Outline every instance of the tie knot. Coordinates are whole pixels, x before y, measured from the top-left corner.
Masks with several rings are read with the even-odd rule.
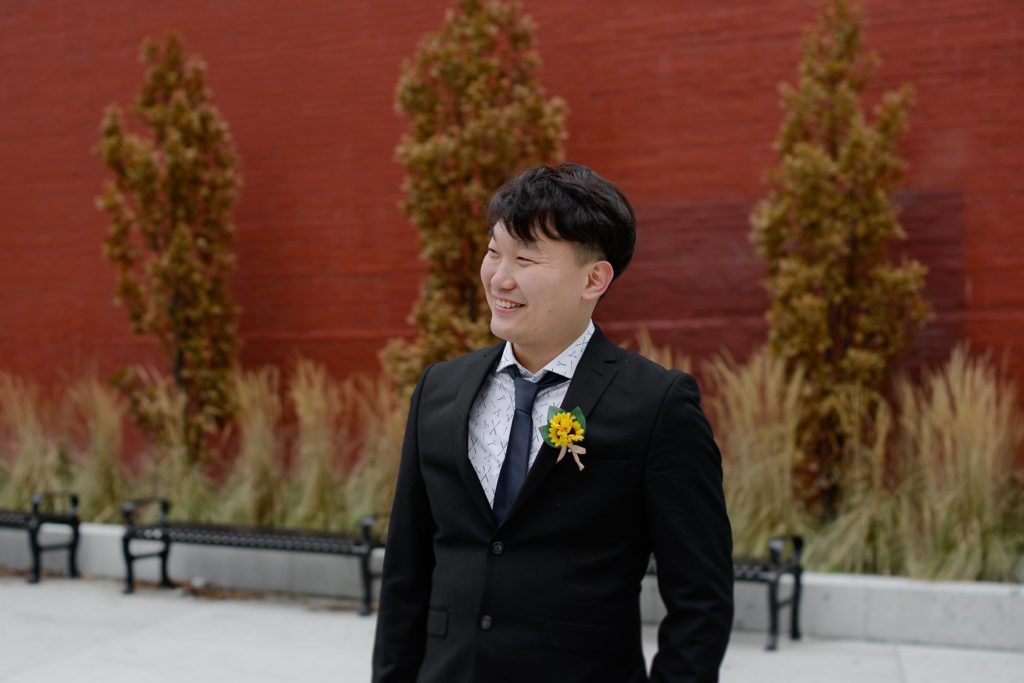
[[[522,378],[517,366],[513,364],[507,368],[514,381],[516,409],[530,414],[540,389],[560,384],[568,379],[552,371],[547,371],[538,383]]]

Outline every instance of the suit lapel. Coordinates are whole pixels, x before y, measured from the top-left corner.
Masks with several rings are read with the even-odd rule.
[[[455,448],[457,464],[461,478],[476,506],[490,524],[494,523],[493,513],[477,474],[469,459],[468,450],[468,421],[470,409],[486,378],[496,365],[503,347],[503,342],[484,350],[467,369],[455,401],[453,433],[455,437]]]
[[[578,364],[564,399],[561,404],[562,409],[571,410],[578,405],[588,420],[593,409],[617,372],[615,364],[615,347],[597,328]],[[522,507],[532,494],[541,484],[555,465],[558,450],[543,443],[537,456],[517,497],[507,515],[506,520],[512,517]],[[582,444],[586,445],[586,436]]]

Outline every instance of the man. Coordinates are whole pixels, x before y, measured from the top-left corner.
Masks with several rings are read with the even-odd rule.
[[[375,683],[546,683],[637,683],[648,680],[642,650],[638,592],[652,551],[657,559],[659,590],[667,608],[649,680],[663,682],[716,681],[732,622],[731,531],[724,504],[720,455],[700,406],[695,379],[612,345],[590,320],[596,304],[632,258],[636,235],[633,209],[615,186],[581,165],[529,169],[499,190],[489,205],[490,245],[480,268],[494,334],[507,342],[429,367],[420,378],[412,398],[386,549],[373,666]],[[559,418],[563,431],[549,429],[550,405],[585,419]]]

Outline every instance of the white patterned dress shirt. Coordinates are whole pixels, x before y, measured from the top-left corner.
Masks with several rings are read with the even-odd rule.
[[[513,377],[505,370],[511,365],[516,365],[522,378],[535,382],[540,381],[548,370],[571,380],[540,389],[533,407],[533,423],[529,462],[531,468],[543,441],[539,429],[547,420],[548,406],[553,405],[560,406],[581,357],[595,330],[592,320],[583,333],[556,357],[536,373],[531,373],[516,360],[510,343],[506,342],[500,359],[494,371],[486,379],[470,410],[468,428],[468,455],[480,481],[489,503],[493,506],[496,485],[506,453],[515,407],[515,389]]]

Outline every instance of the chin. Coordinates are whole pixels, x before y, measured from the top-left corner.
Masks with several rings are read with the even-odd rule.
[[[490,325],[490,330],[492,334],[500,339],[507,341],[507,336],[506,338],[507,331],[503,329],[500,324],[496,324],[493,318]]]
[[[505,341],[513,341],[514,331],[511,325],[507,324],[507,321],[502,321],[493,316],[492,317],[490,325],[490,329],[493,335]]]

